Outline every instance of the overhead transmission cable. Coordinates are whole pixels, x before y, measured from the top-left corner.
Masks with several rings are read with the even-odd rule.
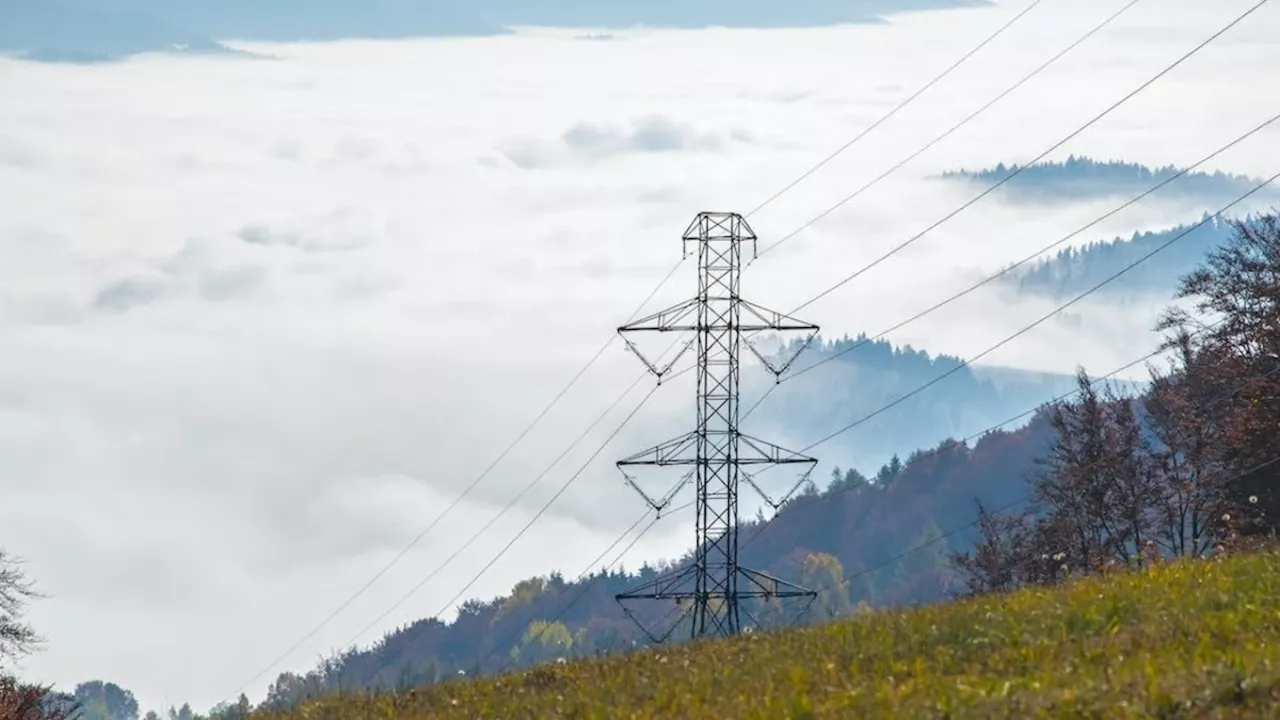
[[[1203,41],[1075,130],[1027,163],[1022,164],[985,190],[922,231],[880,257],[794,309],[791,313],[798,312],[875,267],[985,198],[1109,115],[1117,109],[1161,79],[1253,14],[1271,0],[1260,0]],[[765,248],[760,254],[769,252],[827,216],[856,196],[856,191],[812,218],[798,228]]]
[[[1045,407],[1060,403],[1080,394],[1083,390],[1078,388],[1040,403],[1009,418],[959,440],[950,440],[933,449],[920,452],[913,462],[918,462],[968,444],[1023,419],[1034,415]],[[971,521],[903,552],[885,561],[846,578],[840,585],[898,562],[910,554],[956,534],[975,525],[977,521]],[[1090,378],[1087,387],[1093,387],[1113,379],[1125,372],[1171,351],[1168,346],[1162,346],[1103,375]],[[558,621],[591,589],[584,586],[568,604],[562,607],[551,623]],[[775,523],[765,523],[740,546],[741,550],[753,543]],[[1255,379],[1247,378],[1229,392],[1218,397],[1217,401],[1229,400]],[[993,512],[1003,512],[1027,501],[1031,496],[1025,495],[1014,501],[998,507]],[[647,512],[610,546],[610,550],[638,526],[649,513]],[[1224,322],[1219,320],[1194,331],[1190,335],[1203,335]],[[628,549],[636,544],[654,526],[652,521],[632,541]],[[576,580],[581,581],[601,559],[597,558]],[[1261,375],[1263,379],[1280,374],[1280,367]],[[501,647],[520,633],[507,636],[507,640],[494,647]],[[827,497],[852,490],[846,488],[830,493]],[[620,557],[603,569],[607,570],[621,561]],[[1259,470],[1261,466],[1243,474],[1246,475]],[[676,510],[693,505],[690,501]],[[527,631],[529,624],[520,629],[521,633]],[[1263,464],[1268,465],[1280,460],[1280,459]]]
[[[887,560],[862,569],[843,579],[836,587],[846,586],[852,581],[898,563],[909,556],[977,525],[979,521],[975,520],[947,531],[909,548]],[[1243,479],[1268,467],[1280,462],[1280,454],[1271,459],[1254,466],[1228,479],[1228,483]],[[1008,511],[1031,500],[1035,494],[1026,494],[1015,500],[995,508],[990,512],[998,514]],[[1266,375],[1275,374],[1275,370]]]
[[[1082,393],[1082,388],[1077,388],[1038,404],[1007,419],[958,440],[949,440],[932,449],[920,452],[914,456],[912,462],[918,462],[948,452],[954,448],[961,447],[1019,421],[1033,416],[1045,407],[1059,404]],[[1089,388],[1114,379],[1123,373],[1140,365],[1146,363],[1170,352],[1171,348],[1161,346],[1143,356],[1114,369],[1106,374],[1089,378]],[[768,525],[763,525],[740,547],[746,547],[767,531]],[[1219,325],[1223,321],[1217,321],[1191,333],[1191,335],[1203,335]],[[848,491],[847,488],[828,495],[832,496]],[[1278,370],[1267,373],[1264,377],[1275,374]]]
[[[468,590],[502,558],[576,481],[595,459],[612,441],[656,392],[659,386],[655,384],[644,397],[596,450],[589,457],[557,490],[552,496],[499,551],[495,556],[491,559],[446,603],[431,617],[441,617]],[[417,584],[389,609],[359,632],[347,645],[351,646],[366,632],[370,630],[394,610],[425,585],[424,581]]]
[[[527,436],[594,365],[617,338],[612,333],[609,338],[553,399],[461,494],[401,551],[369,580],[302,638],[241,687],[238,692],[242,692],[299,648],[335,619],[344,610],[366,592],[413,548],[483,480]],[[749,217],[773,202],[905,108],[1006,31],[1035,7],[1041,4],[1044,0],[1035,0],[1031,4],[930,81],[848,142],[746,214]],[[671,278],[682,263],[683,259],[674,265],[637,308],[628,320],[634,319]]]
[[[1121,106],[1162,78],[1219,37],[1233,28],[1270,0],[1260,0],[1229,23],[1143,83],[1060,141],[1056,143],[1030,163],[1017,168],[1014,172],[997,182],[989,188],[922,232],[898,246],[887,254],[849,276],[832,287],[825,290],[788,313],[793,314],[811,305],[840,287],[856,278],[881,262],[956,216],[961,212],[979,201],[1018,175],[1028,166],[1036,163],[1097,123]],[[1047,320],[1054,315],[1072,305],[1147,259],[1204,224],[1207,219],[1195,225],[1116,274],[1053,312],[979,355],[954,368],[947,373],[905,396],[899,398],[889,405],[824,439],[798,452],[804,453],[842,433],[846,432],[914,396],[953,373],[986,356]],[[1130,2],[1108,18],[1101,24],[1088,32],[1081,40],[1068,46],[1067,50],[1055,56],[1047,63],[1043,64],[996,99],[983,108],[984,110],[1008,94],[1069,51],[1102,29],[1135,3]],[[834,207],[821,214],[781,240],[766,248],[766,252],[799,233],[855,196],[858,191],[843,200]],[[1174,179],[1170,179],[1136,199],[1062,240],[1058,245],[1101,221],[1153,193]],[[907,321],[911,322],[948,303],[995,279],[992,277],[950,299]],[[1254,130],[1218,151],[1196,166],[1212,158],[1275,121],[1278,118],[1273,118]],[[1217,214],[1219,215],[1258,191],[1275,179],[1273,177],[1229,205]],[[972,119],[976,114],[965,119],[961,124]],[[760,405],[758,401],[747,414]],[[672,376],[677,378],[685,370]],[[1185,171],[1174,178],[1184,175]],[[955,129],[941,136],[944,137]]]
[[[1217,219],[1234,207],[1273,183],[1280,178],[1279,172],[1259,183],[1212,215],[1206,217],[1108,277],[1031,323],[974,356],[962,361],[941,375],[905,395],[900,397],[873,413],[805,447],[798,452],[805,453],[866,422],[878,415],[907,400],[962,369],[967,367],[1034,329],[1059,313],[1067,309],[1154,256],[1201,227],[1212,219]]]
[[[919,394],[1027,333],[1140,265],[1212,220],[1219,218],[1234,207],[1273,183],[1280,178],[1280,172],[1257,184],[1213,214],[1208,216],[1135,260],[1116,272],[1032,322],[979,353],[961,361],[946,371],[876,410],[806,446],[796,452],[804,454],[841,435],[860,426]],[[769,470],[765,468],[757,476]]]
[[[954,302],[1010,273],[1040,256],[1060,246],[1090,229],[1149,197],[1165,187],[1199,168],[1274,124],[1280,121],[1279,113],[1232,140],[1196,162],[1184,168],[1110,211],[1096,218],[1061,238],[989,276],[873,336],[861,338],[848,346],[794,372],[768,388],[740,419],[745,420],[782,384],[793,381],[811,371],[878,340]]]
[[[839,204],[801,226],[779,240],[767,246],[752,258],[752,263],[789,239],[800,233],[835,210],[863,194],[965,126],[1036,77],[1107,27],[1142,0],[1130,0],[1083,35],[1022,77],[1016,82],[942,133],[876,177],[842,199]]]
[[[806,453],[838,436],[863,424],[898,405],[1025,334],[1147,261],[1211,220],[1218,218],[1243,201],[1280,179],[1280,172],[1259,183],[1212,215],[1208,216],[1073,298],[1058,306],[1050,312],[975,356],[965,360],[937,377],[844,427],[801,449],[799,453]],[[1118,368],[1100,379],[1111,377],[1166,351],[1161,349]],[[993,431],[1034,413],[1033,408],[983,431],[980,435]],[[741,546],[746,547],[768,528],[767,523]],[[1280,118],[1278,116],[1243,137],[1247,137]],[[1054,402],[1070,397],[1075,391],[1056,398]]]
[[[606,572],[620,564],[624,558],[661,518],[650,509],[646,509],[644,513],[603,552],[576,577],[573,582],[580,584],[579,592],[551,618],[545,621],[545,626],[536,634],[529,638],[530,642],[540,639],[549,627],[560,621],[591,589],[590,582],[584,582],[600,562],[638,526],[653,515],[649,522],[612,561],[601,567],[601,572]],[[513,643],[528,632],[537,618],[517,626],[514,632],[510,633],[493,646],[488,654],[481,660],[481,666],[503,648],[511,647]],[[692,506],[695,502],[691,501],[672,510],[672,514]],[[552,601],[557,600],[568,589],[568,585],[558,591]]]
[[[649,374],[646,370],[640,374],[575,440],[495,515],[452,554],[373,621],[364,627],[346,646],[351,646],[362,636],[410,598],[484,534],[488,531],[547,475],[603,421]],[[479,579],[550,507],[579,477],[593,460],[632,419],[639,410],[653,397],[659,386],[655,384],[642,399],[591,455],[587,462],[570,477],[530,520],[511,542],[468,583],[466,590]],[[677,337],[658,358],[664,357],[680,342]],[[451,600],[441,613],[453,604]]]
[[[912,462],[918,462],[966,445],[1023,419],[1034,415],[1045,407],[1060,403],[1082,393],[1082,389],[1075,389],[1040,403],[1009,418],[959,440],[950,440],[935,448],[919,453]],[[1170,352],[1170,348],[1162,346],[1103,375],[1089,378],[1088,386],[1092,387],[1112,379],[1127,371]],[[578,576],[575,582],[581,582],[600,561],[644,520],[652,511],[648,510]],[[975,523],[971,522],[895,557],[862,573],[871,572],[898,561],[916,549],[921,549],[938,540],[952,536]],[[579,591],[547,624],[553,624],[563,618],[590,590],[590,586],[583,585]],[[651,530],[656,522],[656,518],[633,539],[626,549],[611,563],[603,567],[601,571],[608,571],[621,562],[622,556]],[[512,633],[494,646],[486,661],[499,649],[507,646],[532,626],[531,622],[520,627],[518,632]],[[767,531],[774,523],[765,523],[740,546],[740,550],[751,544]],[[1191,333],[1195,335],[1205,334],[1223,322],[1217,321]],[[1025,496],[1018,501],[1000,507],[995,512],[1002,512],[1026,500]],[[828,498],[851,491],[851,487],[827,493]],[[690,502],[672,511],[677,512],[694,504]],[[1278,368],[1261,377],[1272,376],[1280,372]],[[1231,392],[1237,392],[1251,379]],[[557,596],[565,594],[562,589]]]
[[[889,111],[819,162],[804,172],[744,215],[749,218],[772,203],[816,172],[886,122],[952,73],[984,48],[1006,32],[1011,27],[1038,6],[1042,4],[1043,0],[1034,0],[1025,8],[936,76]]]
[[[1099,114],[1035,159],[999,181],[991,187],[921,233],[900,245],[889,253],[802,304],[787,314],[793,314],[814,303],[865,272],[974,204],[1018,175],[1029,165],[1033,165],[1095,124],[1132,98],[1150,86],[1241,22],[1271,0],[1260,0],[1225,26]],[[1021,336],[1161,251],[1207,222],[1211,218],[1206,218],[1112,276],[994,346],[967,360],[940,376],[877,411],[799,451],[804,453],[873,418],[923,391],[927,388]],[[1278,173],[1230,203],[1212,217],[1218,217],[1279,178]],[[833,211],[833,207],[802,227],[807,227]],[[765,249],[772,249],[800,231],[796,231]],[[847,199],[836,205],[843,205]]]
[[[560,402],[618,338],[612,332],[606,341],[587,362],[535,417],[473,481],[404,548],[358,589],[303,637],[242,686],[236,695],[267,673],[318,633],[361,596],[397,564],[475,489]],[[749,217],[773,202],[843,152],[858,142],[942,80],[987,45],[1044,0],[1035,1],[989,36],[919,90],[900,103],[873,124],[748,213]],[[674,275],[683,262],[683,257],[666,274],[639,305],[626,322],[633,321]]]
[[[570,380],[498,455],[480,474],[476,477],[402,549],[367,581],[293,645],[242,685],[232,696],[238,695],[286,659],[327,626],[397,564],[469,496],[492,472],[557,405],[603,355],[616,339],[616,333],[612,335],[575,374]],[[634,310],[627,322],[637,317],[678,268],[678,263]]]

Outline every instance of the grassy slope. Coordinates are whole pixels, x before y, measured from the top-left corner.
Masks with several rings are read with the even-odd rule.
[[[545,666],[522,673],[395,694],[326,699],[265,717],[277,720],[468,718],[794,718],[817,717],[894,718],[1260,718],[1280,715],[1280,552],[1209,561],[1175,563],[1140,572],[1085,579],[1071,585],[900,612],[876,613],[821,627],[680,646],[603,660]]]

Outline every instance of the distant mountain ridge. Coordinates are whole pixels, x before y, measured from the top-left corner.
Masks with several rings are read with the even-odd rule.
[[[0,0],[0,52],[35,60],[107,61],[147,52],[224,52],[223,40],[285,41],[444,36],[484,36],[504,33],[512,26],[533,25],[579,27],[704,27],[708,26],[787,27],[876,22],[891,14],[912,11],[986,6],[990,0],[794,0],[786,4],[765,0],[652,0],[643,3],[614,0],[399,0],[109,0]]]
[[[896,452],[933,445],[939,438],[969,436],[1074,388],[1071,375],[1025,372],[980,366],[964,366],[922,392],[906,396],[962,364],[963,358],[943,354],[935,355],[907,346],[896,346],[886,338],[869,342],[867,334],[826,340],[818,338],[795,363],[790,373],[796,380],[782,383],[745,422],[767,437],[813,440],[858,422],[858,426],[823,446],[821,457],[866,470],[883,464]],[[743,383],[744,410],[774,383],[772,376],[761,377],[762,373],[745,373]]]
[[[1136,232],[1128,239],[1118,237],[1077,248],[1067,248],[1050,257],[1016,269],[1003,276],[999,281],[1024,293],[1059,299],[1076,295],[1090,289],[1151,252],[1177,238],[1174,243],[1099,290],[1100,294],[1113,296],[1147,294],[1172,295],[1180,278],[1199,266],[1208,252],[1223,245],[1232,237],[1233,229],[1228,221],[1207,216],[1203,225],[1189,224],[1158,231]]]
[[[1140,164],[1122,161],[1100,161],[1087,157],[1073,155],[1063,162],[1039,163],[1027,166],[1018,172],[1021,166],[999,163],[996,167],[974,171],[964,169],[943,172],[940,179],[991,184],[1010,178],[1001,188],[1013,200],[1037,202],[1092,199],[1118,195],[1135,196],[1178,174],[1181,169],[1173,166],[1153,168]],[[1177,178],[1152,195],[1157,199],[1193,197],[1201,199],[1213,199],[1238,197],[1259,184],[1262,180],[1218,171],[1211,172],[1194,171]]]

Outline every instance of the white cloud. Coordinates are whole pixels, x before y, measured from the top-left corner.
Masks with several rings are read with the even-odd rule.
[[[125,64],[79,67],[0,62],[0,94],[23,99],[0,109],[0,414],[4,543],[53,597],[34,610],[50,648],[27,664],[34,675],[65,684],[99,676],[135,689],[146,703],[216,703],[314,625],[410,540],[502,450],[679,258],[679,234],[698,209],[749,209],[878,117],[1019,8],[916,14],[885,25],[817,30],[618,32],[625,42],[575,42],[571,32],[469,40],[335,43],[253,47],[280,60],[142,58]],[[1110,30],[889,180],[763,258],[746,273],[748,297],[785,311],[934,222],[974,191],[923,179],[943,169],[1028,160],[1162,67],[1249,3],[1142,3]],[[1280,15],[1270,7],[1061,151],[1160,164],[1194,161],[1275,111],[1266,94]],[[879,131],[751,219],[766,242],[783,236],[963,117],[1117,7],[1118,2],[1049,3]],[[999,204],[997,194],[801,314],[832,332],[880,331],[1110,208],[1102,202],[1050,212]],[[616,346],[529,438],[389,576],[278,669],[302,669],[379,614],[525,486],[641,369]],[[643,510],[607,460],[676,434],[688,417],[688,384],[665,387],[524,541],[471,591],[489,597],[535,571],[577,572]],[[1068,371],[1078,362],[1110,369],[1148,350],[1154,305],[1127,310],[1085,304],[987,358],[988,362]],[[389,618],[385,627],[435,612],[553,493],[646,391],[637,390],[480,542]],[[980,292],[890,336],[937,352],[976,353],[1050,309],[1047,304]],[[1197,218],[1204,208],[1151,203],[1129,210],[1079,241]],[[1276,172],[1275,130],[1223,156],[1214,167],[1259,175]],[[675,517],[632,557],[674,556],[687,542],[687,528]],[[693,280],[687,263],[649,307],[688,296]],[[815,438],[771,437],[800,447]]]
[[[534,169],[572,164],[593,164],[613,156],[634,153],[665,153],[707,151],[713,152],[724,149],[730,140],[751,142],[751,135],[742,130],[733,130],[727,138],[700,133],[692,127],[659,115],[643,117],[631,122],[630,129],[619,128],[612,125],[583,122],[576,123],[563,132],[556,141],[525,137],[505,138],[497,144],[503,156],[521,169]]]

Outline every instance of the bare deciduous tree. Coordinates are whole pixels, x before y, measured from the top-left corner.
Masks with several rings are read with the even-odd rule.
[[[19,561],[0,549],[0,669],[4,668],[5,663],[23,655],[34,649],[40,640],[31,626],[22,620],[28,602],[38,596],[33,584],[22,573]]]

